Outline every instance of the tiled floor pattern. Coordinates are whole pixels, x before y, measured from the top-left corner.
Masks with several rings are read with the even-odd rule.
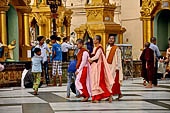
[[[140,78],[136,78],[138,79],[133,79],[124,81],[121,89],[124,96],[121,100],[122,101],[118,101],[114,100],[112,103],[108,103],[108,102],[103,100],[99,103],[92,103],[90,102],[91,98],[90,97],[89,102],[82,103],[80,102],[81,98],[76,98],[74,94],[72,92],[71,94],[71,98],[67,99],[65,98],[66,96],[66,84],[62,87],[44,87],[39,89],[39,95],[37,96],[32,95],[33,90],[31,89],[21,89],[20,87],[8,88],[1,88],[0,91],[0,113],[59,113],[94,113],[147,113],[170,113],[170,80],[159,81],[160,87],[155,87],[151,89],[144,88],[141,83],[142,83],[142,79]],[[116,98],[115,96],[114,99]]]

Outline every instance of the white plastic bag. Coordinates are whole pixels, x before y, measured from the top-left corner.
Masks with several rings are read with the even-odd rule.
[[[4,69],[4,65],[0,64],[0,71],[3,71]]]

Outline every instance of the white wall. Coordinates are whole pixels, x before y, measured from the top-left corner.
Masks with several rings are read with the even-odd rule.
[[[141,9],[140,4],[140,0],[121,0],[121,22],[122,26],[126,28],[127,31],[124,34],[124,38],[123,42],[125,43],[132,44],[133,46],[133,58],[135,59],[139,59],[141,53],[140,49],[144,48],[143,47],[143,38],[142,21],[140,19],[140,11]]]
[[[71,32],[74,32],[74,29],[79,27],[83,24],[86,24],[87,20],[85,11],[83,12],[78,12],[72,11],[74,12],[72,16],[71,25]]]

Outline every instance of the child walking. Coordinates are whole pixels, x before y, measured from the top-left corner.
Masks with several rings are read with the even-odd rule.
[[[40,83],[41,77],[42,67],[41,66],[43,58],[41,56],[41,49],[39,48],[35,48],[34,53],[35,54],[32,58],[32,72],[34,77],[34,81],[33,85],[34,95],[37,95],[38,93],[38,88]]]
[[[76,78],[76,74],[75,76],[76,68],[77,60],[72,60],[71,62],[70,60],[69,66],[67,72],[68,72],[67,75],[67,97],[65,98],[70,98],[70,91],[72,80],[72,76],[75,82]],[[73,93],[76,93],[76,97],[79,97],[79,93],[77,89],[76,90],[76,86],[73,91],[76,91]]]

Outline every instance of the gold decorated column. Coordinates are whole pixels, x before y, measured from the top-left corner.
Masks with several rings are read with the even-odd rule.
[[[48,25],[49,33],[48,32],[50,38],[51,34],[51,18],[49,18],[49,23]]]
[[[0,11],[1,17],[1,34],[2,42],[6,47],[7,43],[7,33],[6,20],[6,12],[4,11]]]
[[[118,42],[119,44],[123,44],[123,33],[121,33],[120,35],[119,33],[119,38]]]
[[[37,6],[38,3],[37,0],[34,0],[34,1],[33,5],[36,6]]]
[[[69,41],[70,38],[70,28],[69,24],[66,28],[66,36]]]
[[[106,45],[108,42],[108,37],[106,33],[102,33],[101,38],[102,38],[102,42],[101,43],[103,47],[104,51],[106,51]],[[96,35],[97,35],[97,34],[96,33]]]
[[[28,13],[24,13],[24,29],[25,41],[25,45],[28,46],[30,45],[30,41],[29,32],[29,14]]]
[[[42,30],[43,30],[42,25],[43,24],[39,24],[39,36],[42,36],[43,35]]]
[[[46,3],[46,0],[42,0],[41,4],[39,5],[44,5],[45,7]]]
[[[60,25],[58,29],[59,35],[61,38],[62,31],[62,27]]]
[[[147,18],[143,18],[143,46],[146,42],[150,42],[150,38],[152,37],[152,24],[151,17],[145,17]]]

